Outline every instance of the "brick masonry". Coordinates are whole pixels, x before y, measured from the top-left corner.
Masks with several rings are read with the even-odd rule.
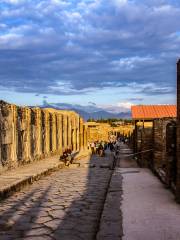
[[[172,187],[174,190],[176,184],[175,180],[176,176],[176,142],[175,137],[176,139],[176,124],[177,122],[175,118],[171,118],[167,119],[158,119],[154,120],[153,125],[153,142],[154,140],[153,149],[154,149],[153,154],[153,169],[158,176],[165,182],[168,187]]]
[[[150,150],[152,149],[153,141],[153,136],[152,131],[153,133],[152,126],[152,122],[145,122],[144,124],[141,122],[136,122],[135,125],[136,125],[134,135],[134,152],[139,154],[136,155],[136,156],[138,164],[142,167],[151,167],[152,161],[152,153]]]

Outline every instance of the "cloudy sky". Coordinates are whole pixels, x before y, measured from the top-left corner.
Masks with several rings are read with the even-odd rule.
[[[180,54],[180,1],[176,0],[0,0],[0,98],[17,104],[39,105],[45,99],[49,102],[57,103],[61,102],[84,105],[90,104],[117,111],[123,108],[128,108],[132,104],[176,103],[176,62]]]

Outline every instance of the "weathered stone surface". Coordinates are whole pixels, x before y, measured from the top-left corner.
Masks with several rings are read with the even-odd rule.
[[[2,170],[4,166],[5,167],[10,167],[15,166],[17,165],[16,146],[17,148],[16,129],[17,113],[17,109],[15,105],[9,105],[2,101],[0,101],[0,170]]]
[[[106,157],[100,158],[97,156],[83,158],[78,162],[83,164],[88,162],[97,165],[93,168],[87,168],[81,167],[73,169],[63,169],[41,179],[24,190],[10,197],[2,202],[0,208],[0,216],[1,220],[0,225],[0,235],[5,239],[11,240],[18,239],[48,239],[46,240],[53,239],[64,240],[79,239],[94,240],[96,235],[101,214],[108,185],[112,171],[106,168],[100,168],[100,164],[111,163],[113,159],[107,153]]]
[[[153,125],[153,142],[154,140],[153,149],[153,168],[157,175],[158,174],[162,181],[165,182],[168,187],[174,187],[171,185],[176,185],[175,179],[176,177],[176,124],[176,119],[170,118],[165,118],[167,119],[154,120]]]
[[[127,137],[131,137],[134,128],[133,125],[128,125],[113,127],[110,124],[106,123],[86,122],[86,126],[88,129],[88,138],[89,142],[98,141],[108,141],[111,139],[116,139],[120,134],[125,136]]]
[[[72,111],[49,109],[50,108],[45,109],[35,108],[19,107],[0,101],[0,172],[8,168],[13,167],[44,158],[55,154],[62,155],[64,151],[68,149],[76,152],[87,148],[87,128],[84,127],[83,119],[76,113]]]

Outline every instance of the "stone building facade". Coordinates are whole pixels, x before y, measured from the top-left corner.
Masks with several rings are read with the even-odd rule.
[[[163,106],[145,106],[143,111],[143,106],[136,106],[133,113],[135,121],[135,128],[133,136],[134,140],[134,152],[139,154],[139,152],[144,151],[147,145],[149,149],[152,145],[152,156],[148,156],[147,159],[151,164],[150,166],[153,171],[157,174],[166,185],[174,191],[176,197],[176,201],[180,203],[180,59],[177,64],[177,107],[172,105]],[[153,124],[151,129],[147,134],[146,128],[140,125],[144,125],[144,117],[148,118],[147,115],[151,118]],[[146,161],[145,165],[141,155],[139,160],[141,166],[148,166]],[[141,123],[138,127],[138,123],[141,118]],[[159,111],[154,112],[154,107]],[[166,112],[162,109],[166,107]],[[143,143],[145,143],[145,147]]]
[[[87,147],[87,129],[82,118],[76,112],[62,110],[21,107],[1,101],[0,102],[0,171],[6,169],[47,157],[54,155],[61,155],[66,149],[70,149],[75,152],[77,152]]]
[[[167,118],[165,119],[160,119],[154,120],[153,129],[153,169],[155,172],[161,179],[166,185],[174,190],[176,189],[177,165],[176,150],[176,126],[177,122],[176,118]]]
[[[135,123],[134,138],[134,150],[135,156],[140,167],[150,167],[151,169],[152,161],[152,156],[153,138],[153,130],[152,125],[153,127],[152,121],[146,122],[138,121]]]

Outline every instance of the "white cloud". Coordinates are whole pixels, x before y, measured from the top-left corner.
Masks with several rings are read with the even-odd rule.
[[[18,4],[24,2],[24,0],[2,0],[3,2],[13,4]]]
[[[176,60],[179,50],[180,17],[178,4],[172,4],[172,1],[155,0],[145,0],[141,1],[137,0],[79,0],[75,1],[57,0],[38,0],[34,1],[30,0],[4,0],[3,2],[14,4],[11,6],[5,5],[0,15],[0,49],[15,50],[12,54],[7,51],[2,51],[0,58],[0,76],[6,76],[8,80],[6,84],[12,83],[19,92],[22,85],[27,86],[28,91],[36,91],[36,87],[41,92],[47,93],[50,89],[55,92],[61,91],[67,93],[81,92],[86,92],[90,89],[100,89],[125,86],[130,90],[132,94],[138,92],[147,96],[148,91],[156,94],[164,92],[167,93],[171,91],[167,86],[174,84],[173,79],[173,74],[171,66]],[[65,79],[70,85],[65,87],[57,85],[56,79]],[[7,59],[9,59],[9,53],[14,62],[7,68]],[[140,84],[133,86],[126,86],[134,81]],[[156,85],[144,85],[146,81],[151,83],[158,82]],[[4,80],[0,77],[0,86],[5,85]],[[36,75],[39,80],[38,85],[34,84]],[[122,100],[123,104],[127,103]]]
[[[3,23],[0,23],[0,29],[3,29],[7,27],[7,25]]]
[[[114,104],[99,105],[97,106],[109,112],[116,113],[125,112],[129,112],[131,108],[132,104],[133,106],[134,104],[130,102],[118,102]]]
[[[113,0],[114,4],[119,7],[120,7],[128,3],[128,0]]]
[[[173,92],[173,87],[168,85],[161,84],[161,85],[158,83],[150,83],[152,82],[144,83],[141,84],[137,82],[133,82],[129,84],[126,85],[130,88],[130,89],[134,91],[134,93],[139,93],[147,95],[150,94],[148,95],[168,94],[172,92]]]
[[[100,4],[104,2],[101,0],[93,0],[88,2],[87,0],[87,2],[83,0],[83,1],[78,2],[77,5],[77,9],[82,10],[87,13],[91,12],[89,11],[94,11],[96,9],[102,5]]]
[[[153,9],[155,12],[160,13],[167,13],[172,11],[176,9],[170,5],[160,5],[162,6],[154,7]]]
[[[142,64],[147,64],[153,61],[153,58],[149,56],[142,57],[138,56],[133,57],[121,58],[119,60],[115,60],[110,63],[116,68],[114,69],[130,70],[135,69],[133,68],[137,67]]]
[[[121,108],[130,109],[132,105],[135,105],[133,103],[129,102],[119,102],[118,101],[117,106]]]
[[[1,35],[0,38],[0,48],[5,48],[9,47],[9,48],[21,45],[21,40],[22,36],[18,34],[9,33],[7,34]]]

